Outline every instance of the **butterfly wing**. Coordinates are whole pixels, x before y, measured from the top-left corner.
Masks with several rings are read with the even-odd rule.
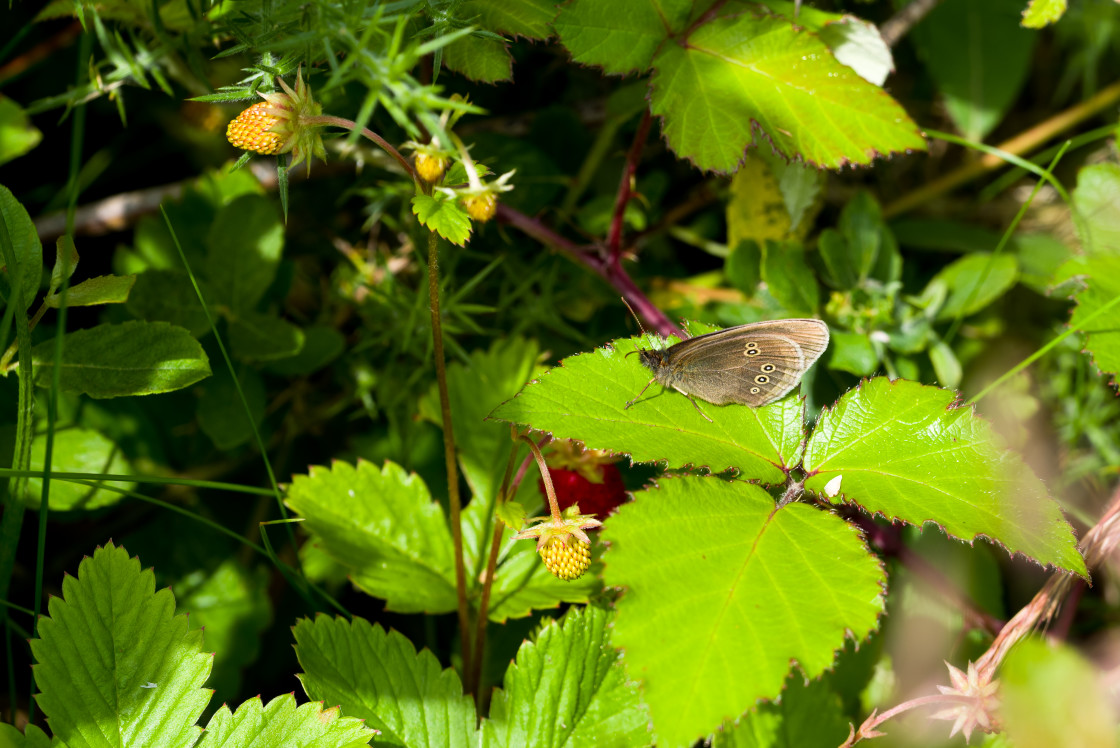
[[[686,393],[717,405],[736,403],[757,407],[778,399],[793,389],[807,370],[823,353],[829,342],[828,326],[818,319],[790,319],[755,323],[730,328],[683,341],[669,349],[670,385]]]

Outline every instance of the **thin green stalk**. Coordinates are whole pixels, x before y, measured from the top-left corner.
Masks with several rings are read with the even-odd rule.
[[[270,485],[282,519],[288,519],[288,514],[283,502],[283,498],[268,456],[267,449],[248,404],[232,361],[214,322],[208,305],[193,273],[165,207],[161,204],[160,209],[171,236],[191,282],[231,377],[252,431],[269,479]],[[294,533],[290,525],[286,525],[289,543],[295,551],[295,567],[302,578],[303,572],[298,553],[298,547]],[[310,600],[305,598],[310,605]]]
[[[1078,332],[1077,328],[1071,327],[1053,339],[1045,345],[991,383],[968,401],[969,405],[977,403],[1004,382],[1025,369],[1071,335]],[[1120,296],[1117,296],[1099,309],[1086,317],[1081,323],[1082,327],[1120,304]]]
[[[945,345],[950,345],[963,319],[965,311],[969,306],[989,276],[992,266],[1007,244],[1041,188],[1044,181],[1040,179],[1035,185],[1029,197],[1020,207],[1015,216],[1003,234],[995,249],[990,256],[980,275],[973,284],[969,294],[958,310],[949,329],[943,338]],[[1054,156],[1044,174],[1049,176],[1071,144],[1067,140]]]
[[[428,253],[428,279],[434,355],[440,403],[447,477],[458,605],[458,613],[464,678],[471,672],[472,663],[466,581],[461,520],[461,501],[458,482],[457,460],[447,381],[446,365],[440,313],[438,265],[438,236],[433,232],[429,232]]]
[[[272,490],[224,482],[141,474],[105,474],[95,474],[96,479],[106,482],[120,482],[151,483],[165,485],[179,485],[268,496],[274,495]],[[0,477],[43,478],[46,471],[40,470],[0,468]],[[92,474],[87,473],[50,471],[49,475],[54,480],[75,480],[90,479]]]

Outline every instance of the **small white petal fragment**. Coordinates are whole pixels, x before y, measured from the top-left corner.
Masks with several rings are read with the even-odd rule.
[[[157,684],[152,682],[145,683],[147,684],[141,686],[141,688],[152,689],[157,687]]]
[[[824,488],[824,493],[827,498],[834,498],[839,494],[843,475],[838,475],[828,481]]]

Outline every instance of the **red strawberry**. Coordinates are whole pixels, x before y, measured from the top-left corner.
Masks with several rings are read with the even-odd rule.
[[[549,469],[559,508],[563,510],[574,504],[578,503],[581,514],[594,514],[600,519],[604,519],[615,511],[627,498],[619,470],[613,463],[601,463],[593,467],[598,471],[599,482],[592,482],[579,472],[565,468],[551,467]],[[538,479],[538,484],[543,497],[545,493],[543,480]]]

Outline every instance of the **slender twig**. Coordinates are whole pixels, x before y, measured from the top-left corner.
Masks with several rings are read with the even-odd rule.
[[[435,363],[440,403],[445,456],[456,581],[463,670],[465,676],[471,672],[470,634],[461,520],[461,498],[459,492],[457,462],[451,410],[450,405],[440,311],[438,280],[438,235],[430,231],[428,251],[428,269],[429,295]]]
[[[417,177],[410,162],[382,137],[368,128],[362,128],[360,132],[365,137],[379,146],[398,162],[407,173],[416,181]],[[353,131],[358,127],[356,122],[332,115],[322,115],[304,118],[301,123],[308,125],[332,125]]]
[[[915,25],[931,11],[941,0],[915,0],[899,10],[896,14],[881,25],[879,31],[883,40],[889,47],[893,47]]]
[[[1114,105],[1120,98],[1120,81],[1100,91],[1091,98],[1044,121],[997,146],[998,150],[1019,156],[1034,149],[1072,127]],[[890,218],[923,205],[965,183],[1006,164],[1005,160],[993,154],[988,154],[937,179],[885,206],[883,211],[884,217]]]
[[[636,173],[652,121],[651,114],[649,108],[645,109],[627,156],[616,198],[612,220],[608,236],[607,245],[611,258],[617,257],[621,251],[621,240],[626,207],[634,194],[632,188]]]

